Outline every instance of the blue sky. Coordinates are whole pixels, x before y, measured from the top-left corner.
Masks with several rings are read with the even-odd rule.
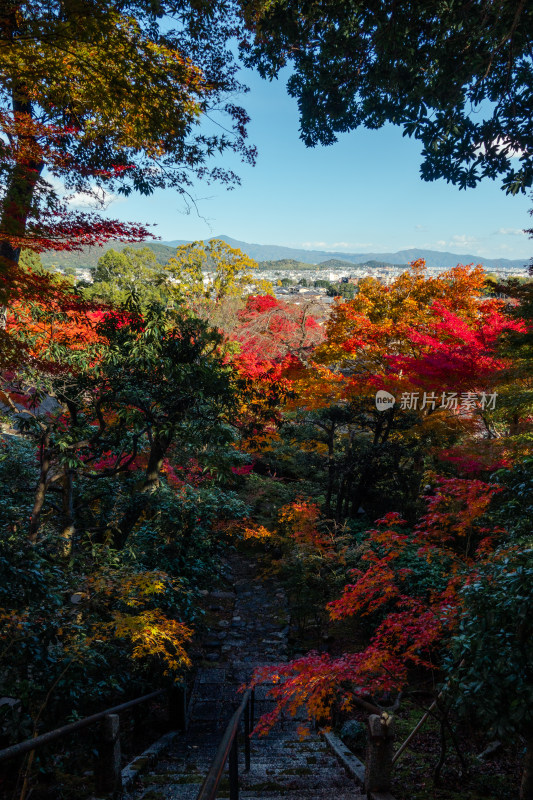
[[[420,144],[402,136],[401,130],[390,125],[378,131],[360,130],[341,136],[336,145],[307,149],[300,140],[296,101],[287,95],[284,78],[270,83],[247,71],[246,80],[252,91],[239,99],[250,114],[249,138],[260,150],[255,168],[238,163],[233,157],[221,161],[241,175],[241,186],[230,191],[219,185],[198,185],[195,192],[199,212],[186,213],[182,199],[174,191],[162,191],[149,198],[137,197],[112,201],[107,213],[119,219],[158,224],[153,231],[164,240],[181,239],[202,239],[222,234],[249,242],[352,252],[395,251],[413,246],[482,256],[529,259],[533,254],[533,242],[522,231],[533,224],[528,212],[533,203],[529,196],[507,197],[497,182],[486,180],[475,189],[462,191],[442,180],[428,184],[419,178]]]

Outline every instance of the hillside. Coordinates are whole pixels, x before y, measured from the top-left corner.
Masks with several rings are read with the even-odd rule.
[[[149,241],[139,243],[127,244],[118,241],[107,243],[101,247],[87,247],[78,252],[52,251],[41,253],[42,264],[46,267],[57,266],[63,269],[70,267],[77,269],[88,269],[96,267],[99,258],[108,250],[113,249],[120,251],[126,247],[138,249],[149,247],[154,252],[160,265],[168,263],[169,258],[175,255],[176,248],[159,242]]]
[[[318,264],[319,267],[324,269],[333,270],[343,269],[352,270],[355,268],[358,268],[362,265],[357,265],[349,261],[338,259],[333,259],[333,258]]]
[[[264,270],[303,270],[305,269],[316,270],[316,265],[309,263],[300,261],[293,259],[279,259],[281,260],[262,261],[258,262],[259,269]]]
[[[527,259],[486,258],[482,256],[470,254],[457,254],[426,249],[407,249],[394,252],[346,253],[301,249],[275,245],[265,245],[240,241],[224,235],[219,235],[211,238],[221,239],[233,247],[237,247],[259,262],[292,259],[306,263],[321,264],[326,260],[336,259],[353,264],[366,264],[372,260],[388,264],[403,265],[420,258],[425,259],[428,267],[438,269],[448,269],[459,264],[482,264],[487,270],[506,269],[527,272]],[[174,240],[164,244],[175,246],[183,244],[183,240]]]
[[[316,269],[317,265],[325,269],[343,269],[401,267],[414,260],[421,258],[425,259],[428,267],[436,269],[448,269],[460,263],[464,264],[481,263],[488,271],[499,270],[507,270],[527,272],[527,260],[514,260],[499,258],[487,258],[470,254],[456,254],[431,250],[417,249],[404,250],[393,253],[333,253],[326,251],[299,249],[275,245],[265,245],[243,242],[224,235],[210,238],[221,239],[233,247],[238,248],[257,261],[261,269]],[[79,252],[47,252],[42,254],[42,261],[45,266],[57,265],[61,268],[72,267],[79,269],[95,267],[100,256],[107,250],[113,248],[121,251],[126,245],[137,248],[148,247],[154,251],[160,264],[165,264],[174,255],[177,246],[188,243],[184,239],[164,242],[150,241],[128,245],[121,242],[110,242],[103,246],[86,248]]]
[[[407,266],[407,262],[404,264],[400,264],[374,260],[368,260],[362,263],[354,263],[349,261],[338,259],[329,259],[328,261],[320,262],[317,266],[321,268],[338,270],[339,269],[353,270],[374,269],[383,269],[390,268],[405,269]]]

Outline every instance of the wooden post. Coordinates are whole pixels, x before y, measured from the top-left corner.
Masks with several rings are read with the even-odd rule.
[[[255,687],[251,690],[250,707],[250,728],[252,731],[254,727],[255,717]]]
[[[187,730],[187,708],[186,687],[182,685],[170,687],[168,695],[168,715],[171,728],[184,732]]]
[[[237,742],[238,732],[233,741],[229,755],[229,790],[230,800],[239,800],[239,788],[238,765],[238,746]]]
[[[380,793],[390,792],[394,742],[393,717],[386,714],[379,716],[374,714],[368,718],[368,738],[365,768],[365,790],[370,798],[373,792]]]
[[[96,778],[98,791],[109,792],[117,795],[122,791],[121,768],[121,753],[119,733],[119,714],[109,714],[102,721],[100,731],[101,740],[98,749],[97,773]]]
[[[244,741],[245,763],[245,771],[250,771],[250,718],[251,714],[250,701],[248,701],[244,713]]]

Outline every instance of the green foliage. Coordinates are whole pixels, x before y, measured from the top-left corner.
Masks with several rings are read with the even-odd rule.
[[[355,285],[348,282],[340,282],[333,284],[331,282],[328,286],[326,294],[331,297],[340,296],[346,299],[353,299],[357,293],[357,288]]]
[[[340,3],[331,0],[318,4],[310,0],[259,0],[246,4],[246,12],[256,35],[254,46],[247,53],[248,62],[258,66],[262,75],[271,78],[290,61],[294,69],[288,81],[288,92],[299,101],[301,137],[308,146],[335,143],[338,134],[361,126],[376,129],[389,122],[402,126],[405,135],[416,137],[423,145],[421,174],[426,181],[443,177],[462,188],[475,186],[482,178],[503,176],[503,185],[508,193],[524,192],[533,182],[533,142],[531,128],[531,23],[527,4],[505,0],[496,4],[485,0],[475,3],[432,0],[423,4],[386,2],[372,5],[356,0]]]
[[[258,262],[258,268],[261,270],[300,270],[307,269],[312,270],[316,269],[316,265],[310,263],[298,261],[290,258],[284,258],[286,259],[270,260]]]
[[[19,263],[23,268],[30,269],[33,271],[39,271],[43,269],[43,262],[40,254],[27,249],[23,249],[20,254]]]
[[[0,712],[0,729],[11,743],[28,737],[36,730],[50,729],[66,721],[66,715],[83,715],[116,702],[119,697],[139,695],[161,680],[165,665],[160,652],[136,659],[132,641],[115,635],[116,622],[132,625],[142,614],[161,613],[166,618],[190,624],[198,621],[197,595],[201,588],[216,581],[220,554],[231,542],[217,526],[222,520],[246,517],[250,509],[232,492],[206,481],[197,487],[183,481],[172,485],[162,478],[158,489],[151,494],[150,503],[125,547],[119,554],[102,534],[114,516],[127,510],[140,473],[94,481],[86,475],[78,481],[75,494],[79,531],[69,558],[58,558],[58,537],[53,502],[47,506],[41,539],[36,545],[27,540],[26,521],[30,510],[25,498],[30,499],[37,472],[33,443],[11,436],[3,448],[0,472],[3,488],[0,516],[2,535],[0,539],[0,677],[3,693],[20,701],[14,709],[4,705]]]
[[[340,736],[352,751],[364,749],[367,741],[367,732],[365,727],[361,722],[356,719],[351,719],[344,723],[340,731]]]
[[[504,527],[515,541],[522,545],[531,544],[531,521],[533,514],[533,458],[529,457],[509,470],[500,470],[492,477],[495,481],[505,486],[507,490],[496,503],[492,516],[496,523]]]
[[[271,471],[291,480],[299,480],[302,492],[315,498],[324,505],[324,513],[340,522],[346,518],[353,520],[361,516],[361,507],[366,519],[372,521],[388,511],[401,509],[406,518],[413,521],[421,510],[420,495],[423,462],[422,454],[432,443],[430,436],[421,441],[408,441],[404,439],[404,431],[412,426],[413,422],[408,413],[394,418],[389,439],[381,443],[374,443],[375,432],[381,422],[378,412],[374,413],[365,398],[359,403],[335,404],[314,410],[302,410],[285,416],[279,439],[261,456]]]
[[[99,259],[93,275],[93,283],[82,289],[83,296],[90,299],[97,299],[105,301],[115,306],[123,306],[130,297],[136,297],[142,309],[155,302],[164,303],[168,301],[169,295],[163,288],[165,280],[163,271],[152,249],[146,247],[142,249],[126,247],[120,253],[112,249],[106,251]]]
[[[497,552],[462,589],[463,614],[446,659],[447,690],[455,700],[458,711],[475,718],[478,723],[497,737],[503,739],[509,735],[530,734],[533,727],[533,685],[530,679],[530,670],[533,659],[533,549],[522,549]]]
[[[217,572],[220,554],[230,543],[230,539],[217,524],[225,520],[241,519],[249,515],[249,506],[234,492],[209,482],[196,487],[185,483],[180,489],[165,481],[150,501],[155,512],[137,525],[130,542],[130,546],[145,569],[161,569],[181,578],[181,585],[191,593],[191,597],[195,597],[199,586],[203,585]]]
[[[4,390],[38,385],[40,398],[52,394],[55,403],[35,415],[8,410],[8,423],[18,423],[19,435],[4,435],[0,451],[0,477],[4,486],[0,506],[0,632],[2,640],[0,675],[4,692],[20,701],[14,708],[4,707],[0,724],[11,742],[65,722],[65,713],[82,715],[115,702],[121,694],[133,696],[163,680],[164,674],[181,675],[187,660],[183,645],[190,633],[183,626],[197,621],[197,593],[216,579],[220,552],[231,544],[222,522],[248,516],[248,508],[229,487],[236,482],[230,467],[244,458],[233,449],[237,383],[225,359],[221,335],[194,317],[175,315],[151,303],[143,318],[129,312],[103,316],[86,347],[73,351],[70,341],[49,343],[44,353],[62,368],[43,374],[32,362],[5,383]],[[44,323],[43,310],[36,306],[32,324]],[[34,336],[29,325],[19,335]],[[42,504],[35,506],[40,491]]]
[[[84,584],[87,568],[110,560],[110,553],[101,547],[96,558],[81,555],[77,562],[57,561],[53,531],[47,526],[48,534],[37,547],[28,540],[26,528],[32,486],[36,478],[35,450],[30,443],[11,437],[3,449],[3,459],[0,464],[3,492],[1,508],[0,567],[0,627],[2,634],[0,653],[0,675],[4,693],[19,700],[15,714],[10,716],[8,707],[3,707],[0,722],[12,742],[32,735],[34,722],[41,711],[40,726],[53,727],[53,721],[65,719],[65,709],[83,712],[127,689],[130,680],[138,687],[124,649],[115,649],[105,642],[85,644],[93,624],[107,612],[102,608],[99,614],[79,606],[76,594]]]
[[[0,530],[6,530],[8,526],[15,530],[24,530],[31,510],[33,489],[37,475],[37,465],[35,459],[35,449],[32,443],[18,436],[4,434],[0,441],[0,483],[3,487],[0,497]]]
[[[98,246],[84,247],[77,251],[46,251],[40,255],[44,267],[49,268],[55,265],[63,271],[68,267],[74,267],[77,271],[83,269],[95,270],[99,260],[110,249],[121,252],[126,248],[123,243],[116,241],[111,241]],[[159,264],[163,267],[175,253],[175,247],[163,244],[159,242],[144,241],[142,242],[129,244],[127,249],[149,249],[154,253]]]

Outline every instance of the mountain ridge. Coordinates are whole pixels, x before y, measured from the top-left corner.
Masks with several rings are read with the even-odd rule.
[[[488,269],[501,269],[526,270],[528,266],[526,258],[522,259],[489,258],[468,254],[456,254],[444,251],[437,251],[419,248],[411,248],[393,252],[348,253],[333,251],[309,250],[302,248],[293,248],[280,245],[265,245],[244,242],[222,234],[208,239],[221,239],[231,246],[238,248],[257,261],[270,261],[286,259],[292,259],[309,263],[319,264],[326,260],[337,259],[352,263],[363,263],[371,260],[399,264],[405,264],[420,258],[425,258],[428,268],[447,269],[460,264],[481,264]],[[176,247],[191,242],[183,240],[172,240],[161,243],[166,245]]]
[[[527,272],[527,259],[486,258],[469,254],[454,254],[446,252],[413,248],[395,252],[349,253],[292,248],[280,245],[264,245],[237,240],[224,234],[210,239],[221,239],[233,247],[239,248],[249,256],[259,262],[265,262],[283,260],[292,260],[311,265],[319,265],[337,260],[345,263],[348,269],[351,264],[365,264],[369,262],[384,262],[389,265],[401,266],[419,258],[424,258],[428,267],[434,269],[448,269],[460,263],[465,264],[480,263],[489,271],[496,269],[506,269]],[[128,245],[122,242],[107,242],[104,246],[84,248],[80,251],[45,252],[41,255],[43,264],[48,267],[55,265],[60,268],[73,267],[79,269],[95,267],[101,255],[110,248],[121,250],[127,246],[137,248],[148,247],[155,252],[159,263],[164,264],[174,255],[177,246],[192,243],[186,240],[163,241],[159,240],[149,240],[142,242]],[[328,269],[328,264],[323,268]]]

